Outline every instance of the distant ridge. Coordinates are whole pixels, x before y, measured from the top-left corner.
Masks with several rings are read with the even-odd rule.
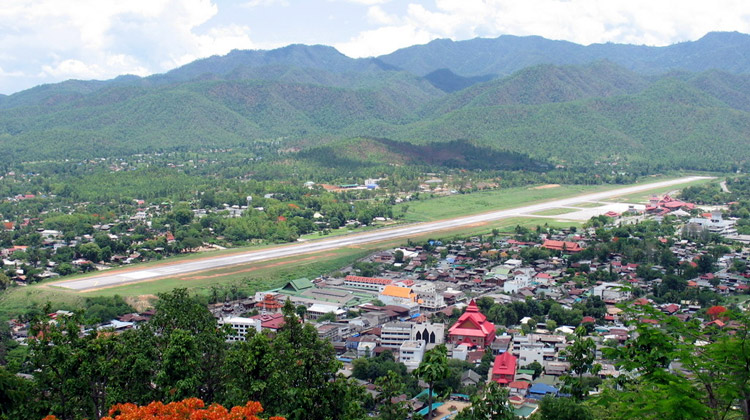
[[[449,69],[438,69],[424,76],[432,85],[441,90],[450,93],[464,89],[475,84],[488,81],[496,77],[496,75],[490,75],[467,77],[458,76]]]
[[[698,72],[714,69],[719,69],[733,73],[750,73],[750,35],[733,32],[710,32],[699,40],[680,43],[664,47],[655,47],[610,43],[585,46],[565,41],[555,41],[536,36],[520,36],[504,35],[494,39],[483,38],[461,41],[438,39],[427,44],[408,47],[380,57],[382,61],[419,75],[426,75],[437,69],[446,68],[460,76],[469,77],[490,74],[507,75],[526,67],[541,64],[555,64],[559,65],[582,64],[605,59],[636,72],[648,74],[659,74],[674,70]]]

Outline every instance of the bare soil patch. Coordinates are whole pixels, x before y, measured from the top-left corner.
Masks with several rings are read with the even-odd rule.
[[[544,189],[555,188],[560,187],[560,184],[548,184],[544,185],[531,188],[537,190]]]

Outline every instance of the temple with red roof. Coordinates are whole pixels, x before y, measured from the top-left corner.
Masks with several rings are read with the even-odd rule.
[[[259,309],[265,312],[277,313],[281,312],[282,307],[283,309],[283,304],[277,300],[275,295],[271,294],[266,294],[263,300],[255,304],[255,308]]]
[[[495,325],[487,320],[486,316],[481,313],[474,300],[472,300],[464,312],[458,320],[449,330],[448,338],[449,342],[455,345],[465,344],[471,347],[483,348],[489,346],[495,340]]]
[[[503,386],[507,386],[514,381],[516,370],[517,359],[514,355],[507,351],[495,357],[495,359],[492,370],[492,380]]]

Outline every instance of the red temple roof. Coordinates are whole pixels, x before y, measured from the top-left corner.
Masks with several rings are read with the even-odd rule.
[[[541,247],[546,249],[563,251],[570,252],[580,252],[582,249],[580,245],[575,242],[550,240],[546,239]]]
[[[512,378],[509,380],[501,378],[495,379],[496,381],[504,383],[511,383],[516,371],[516,366],[517,358],[512,354],[508,351],[496,356],[493,366],[492,371],[493,377],[501,375],[508,375]]]

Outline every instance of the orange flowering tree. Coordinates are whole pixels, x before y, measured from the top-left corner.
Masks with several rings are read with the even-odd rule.
[[[726,316],[727,308],[723,306],[713,306],[707,310],[707,314],[710,316],[711,320],[721,319],[722,318],[726,319]]]
[[[181,401],[165,404],[161,402],[153,402],[144,406],[140,406],[130,403],[114,405],[109,411],[109,416],[104,417],[100,420],[261,420],[257,415],[264,410],[259,402],[249,401],[243,406],[236,406],[228,409],[218,404],[213,404],[207,407],[201,399],[195,398],[189,398]],[[50,415],[42,420],[57,420],[56,416]],[[268,420],[285,420],[281,417],[272,417]]]

